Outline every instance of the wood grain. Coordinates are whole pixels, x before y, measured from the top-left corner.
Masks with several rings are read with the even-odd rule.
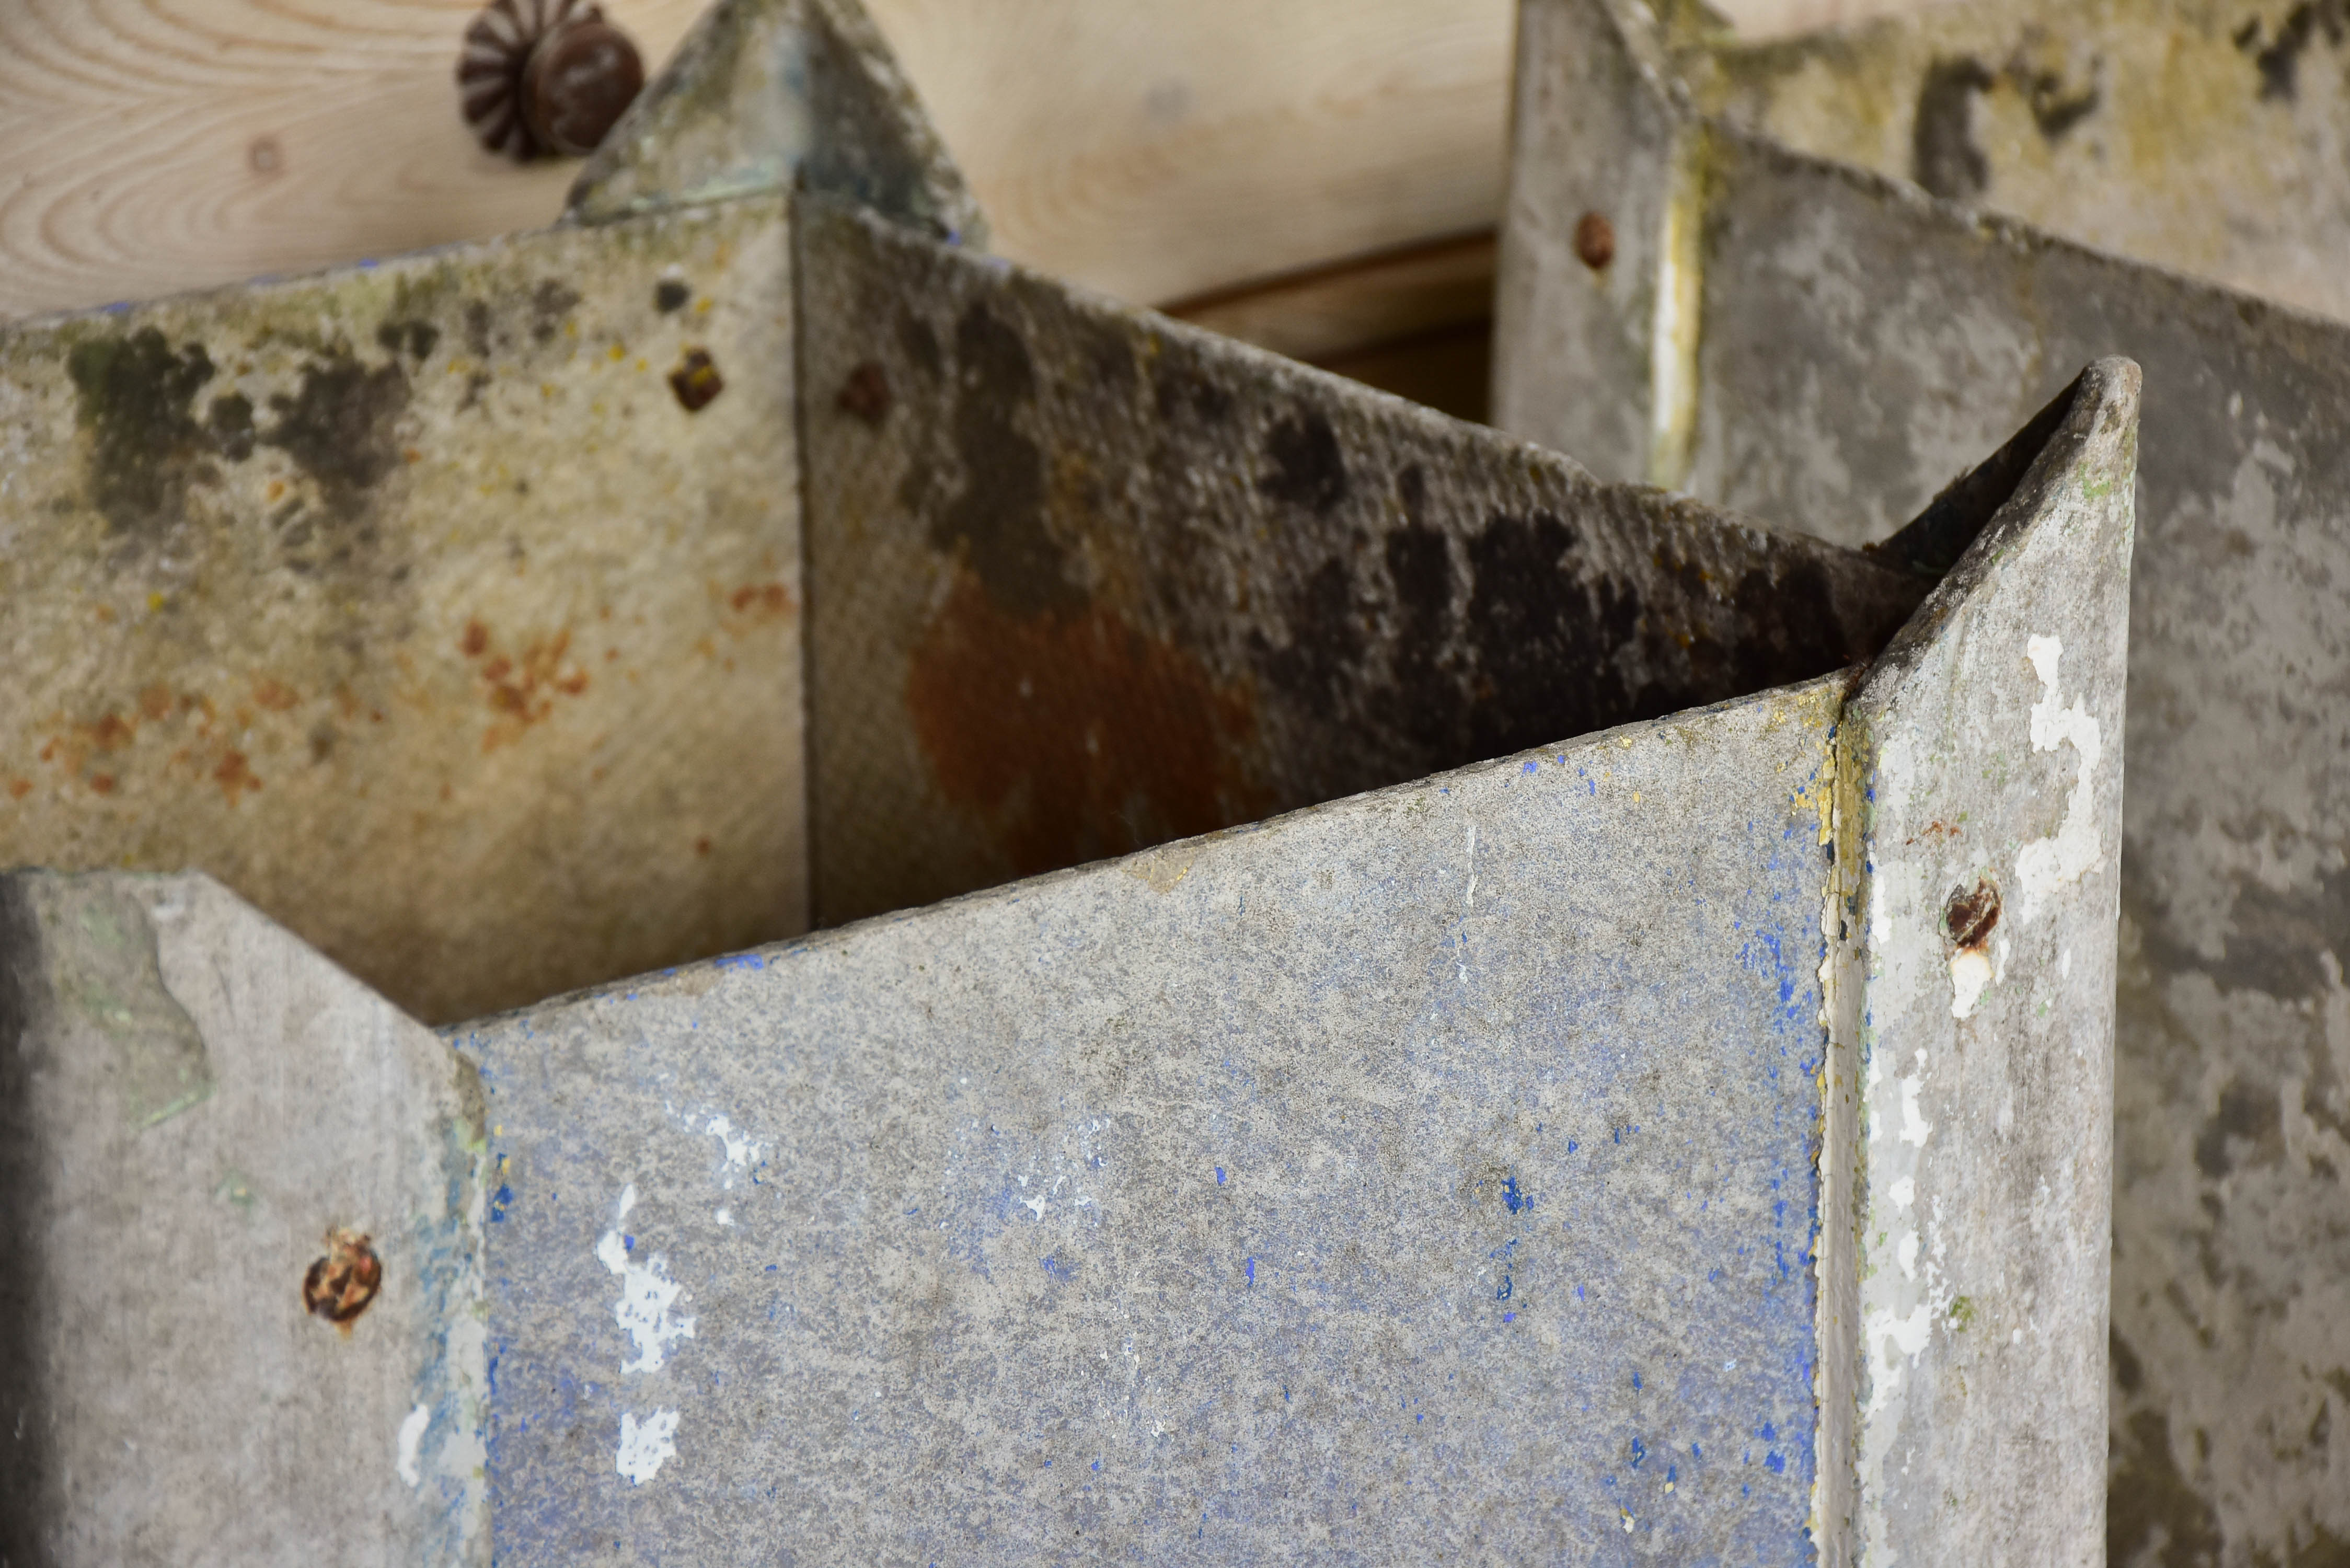
[[[1138,302],[1156,302],[1495,223],[1502,199],[1512,0],[871,0],[992,218],[1002,252]],[[459,120],[452,69],[473,0],[0,0],[0,315],[20,315],[161,295],[542,225],[556,217],[576,164],[518,166],[474,147]],[[703,0],[604,0],[651,62],[665,58]],[[1908,2],[1904,0],[1738,0],[1764,31]]]

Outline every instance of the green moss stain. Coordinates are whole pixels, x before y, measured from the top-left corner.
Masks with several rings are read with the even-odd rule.
[[[1970,1297],[1960,1296],[1953,1300],[1947,1313],[1952,1328],[1956,1332],[1966,1332],[1972,1327],[1976,1320],[1977,1309]]]
[[[305,366],[296,393],[274,395],[270,400],[276,422],[260,440],[282,450],[319,483],[330,502],[347,508],[401,462],[395,423],[408,407],[411,392],[406,373],[396,359],[370,369],[345,350]]]
[[[72,347],[66,366],[77,391],[78,424],[91,435],[84,471],[88,499],[117,529],[128,531],[176,521],[203,433],[192,412],[196,393],[215,375],[211,358],[198,342],[174,348],[159,329],[149,326],[125,337],[88,337]]]

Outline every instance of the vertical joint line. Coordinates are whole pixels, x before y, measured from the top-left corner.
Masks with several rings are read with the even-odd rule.
[[[1685,488],[1693,462],[1699,404],[1699,353],[1702,296],[1702,256],[1707,130],[1702,122],[1686,123],[1675,136],[1659,244],[1651,334],[1650,439],[1648,469],[1648,483],[1671,490]]]
[[[1857,1265],[1860,1044],[1866,977],[1862,921],[1866,914],[1864,822],[1860,789],[1865,760],[1855,740],[1856,717],[1847,704],[1828,742],[1822,841],[1830,858],[1823,909],[1821,1116],[1818,1181],[1821,1212],[1814,1258],[1816,1288],[1815,1462],[1809,1529],[1821,1568],[1847,1568],[1855,1560],[1858,1492],[1856,1419],[1861,1355]]]

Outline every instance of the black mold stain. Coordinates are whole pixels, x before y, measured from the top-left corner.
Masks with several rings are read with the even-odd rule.
[[[1496,514],[1466,548],[1473,584],[1466,618],[1478,670],[1470,712],[1470,742],[1475,755],[1493,756],[1599,730],[1627,717],[1634,704],[1613,658],[1631,642],[1638,628],[1639,601],[1610,577],[1578,586],[1565,575],[1565,558],[1578,542],[1575,529],[1554,514],[1538,510],[1525,516]]]
[[[655,309],[660,314],[671,314],[683,307],[690,298],[691,291],[687,284],[676,279],[664,279],[657,283],[654,294]]]
[[[493,348],[491,310],[485,302],[476,300],[467,302],[463,312],[465,341],[469,351],[477,358],[485,358],[491,354]]]
[[[1935,195],[1959,201],[1979,195],[1990,184],[1989,161],[1972,139],[1971,117],[1974,98],[1995,85],[1994,74],[1978,58],[1939,59],[1928,68],[1918,99],[1913,133],[1913,179]]]
[[[242,394],[233,392],[213,399],[205,425],[215,450],[233,462],[241,462],[251,456],[257,440],[252,402]]]
[[[1397,493],[1408,523],[1416,526],[1425,524],[1427,505],[1427,485],[1425,474],[1420,465],[1415,462],[1408,464],[1398,472],[1396,480]]]
[[[430,356],[439,340],[440,329],[432,323],[421,320],[397,321],[387,320],[379,326],[376,335],[377,343],[388,352],[396,355],[404,349],[420,363]]]
[[[2195,1158],[2201,1174],[2215,1180],[2226,1177],[2241,1160],[2265,1162],[2282,1152],[2282,1116],[2277,1093],[2237,1079],[2223,1088],[2214,1116],[2207,1122],[2197,1141]],[[2251,1146],[2241,1154],[2230,1147],[2231,1139]]]
[[[1444,653],[1453,641],[1454,575],[1449,543],[1443,533],[1415,521],[1388,534],[1382,553],[1398,610],[1394,659],[1395,682],[1401,700],[1400,723],[1406,732],[1425,745],[1438,741],[1451,726],[1460,705],[1458,691],[1443,663]],[[1408,515],[1415,515],[1424,504],[1424,480],[1417,465],[1400,474],[1398,487],[1405,492]]]
[[[1290,645],[1263,654],[1268,676],[1284,691],[1313,711],[1328,713],[1346,701],[1363,662],[1367,642],[1365,628],[1355,604],[1352,575],[1346,561],[1333,557],[1317,567],[1295,592],[1289,607]]]
[[[991,599],[1002,609],[1017,617],[1081,610],[1088,597],[1067,579],[1062,551],[1047,528],[1045,459],[1035,441],[1021,428],[1017,414],[1034,403],[1037,384],[1035,368],[1021,334],[975,301],[962,315],[955,330],[956,378],[951,436],[965,480],[962,491],[932,521],[931,542],[942,552],[959,549]]]
[[[216,372],[203,345],[192,342],[175,351],[159,329],[149,326],[125,337],[89,338],[74,346],[68,358],[68,372],[77,389],[78,423],[93,434],[85,471],[88,499],[118,531],[177,520],[203,434],[191,412],[194,395]]]
[[[1204,424],[1222,424],[1231,419],[1234,405],[1231,390],[1191,363],[1170,358],[1157,362],[1152,374],[1154,400],[1160,418],[1171,421],[1186,414]]]
[[[276,394],[270,400],[277,423],[259,439],[284,451],[319,483],[331,504],[345,509],[401,463],[395,426],[410,401],[410,381],[396,359],[371,369],[345,351],[304,367],[296,395]]]
[[[1729,649],[1729,670],[1741,690],[1759,690],[1804,680],[1837,667],[1851,658],[1845,632],[1832,613],[1833,593],[1825,567],[1815,558],[1791,560],[1775,578],[1759,566],[1744,572],[1730,597],[1741,632]]]
[[[2109,1324],[2109,1362],[2117,1387],[2124,1396],[2133,1396],[2138,1392],[2143,1383],[2143,1366],[2132,1346]]]
[[[900,313],[898,323],[898,337],[901,349],[916,369],[925,376],[934,379],[943,373],[943,354],[937,336],[925,319],[910,311]]]
[[[2062,78],[2052,73],[2043,72],[2018,78],[2037,130],[2051,143],[2057,141],[2101,106],[2101,91],[2095,84],[2076,93],[2066,94]]]
[[[2290,11],[2272,42],[2257,51],[2255,64],[2262,81],[2259,96],[2262,100],[2293,100],[2297,95],[2297,66],[2300,57],[2321,29],[2330,45],[2341,46],[2350,24],[2350,5],[2344,0],[2303,0]],[[2260,18],[2254,16],[2233,37],[2239,50],[2251,50],[2262,33]]]
[[[2218,1562],[2222,1542],[2216,1512],[2210,1501],[2195,1492],[2172,1456],[2168,1417],[2160,1410],[2139,1410],[2115,1430],[2110,1462],[2107,1514],[2107,1561],[2116,1564],[2132,1563],[2158,1532],[2163,1544],[2154,1561],[2161,1568],[2201,1568]]]
[[[1348,480],[1340,447],[1327,418],[1317,409],[1306,408],[1274,422],[1266,437],[1266,456],[1272,467],[1259,478],[1259,490],[1268,497],[1295,504],[1320,516],[1329,514],[1348,494]]]
[[[542,344],[547,342],[562,328],[565,319],[583,297],[579,293],[556,279],[546,279],[540,282],[531,296],[532,334],[534,341]]]

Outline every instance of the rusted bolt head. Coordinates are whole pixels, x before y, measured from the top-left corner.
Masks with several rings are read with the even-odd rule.
[[[583,156],[593,151],[641,90],[644,78],[640,57],[627,37],[600,19],[576,21],[549,33],[532,51],[525,67],[523,85],[525,119],[536,137],[547,149],[562,156]]]
[[[707,350],[697,347],[687,348],[678,367],[671,371],[668,379],[678,401],[688,412],[699,412],[723,390],[724,383]]]
[[[371,1238],[364,1233],[338,1227],[327,1232],[328,1253],[311,1264],[302,1283],[306,1311],[345,1328],[367,1309],[380,1288],[383,1267],[371,1248]]]
[[[587,0],[494,0],[468,27],[457,70],[463,113],[484,146],[524,161],[546,153],[577,157],[593,151],[638,94],[643,84],[642,60],[629,39],[604,20],[598,7]]]
[[[1573,241],[1575,255],[1588,267],[1596,271],[1606,268],[1614,259],[1616,241],[1612,223],[1605,215],[1596,211],[1588,211],[1582,214],[1575,228]]]
[[[868,360],[858,365],[851,372],[838,396],[838,407],[868,425],[879,426],[891,408],[892,396],[884,368],[879,362]]]
[[[1995,927],[2001,916],[2001,898],[1997,886],[1986,878],[1979,878],[1970,890],[1962,887],[1952,890],[1946,907],[1946,929],[1953,943],[1960,949],[1980,949]]]

